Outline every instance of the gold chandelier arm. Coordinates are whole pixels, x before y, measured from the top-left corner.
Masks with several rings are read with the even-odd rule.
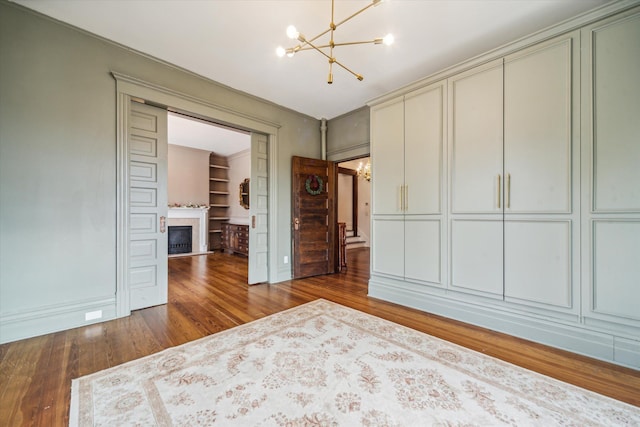
[[[382,39],[373,39],[375,40],[361,41],[354,42],[334,43],[333,45],[334,47],[351,45],[364,44],[382,44]],[[321,45],[312,47],[311,46],[305,47],[301,47],[295,50],[296,52],[308,50],[321,49],[330,48],[331,46],[330,44]],[[292,50],[295,48],[291,48],[287,50]],[[306,44],[310,44],[307,41]]]
[[[336,29],[336,28],[345,23],[356,16],[362,13],[369,8],[378,4],[383,0],[372,0],[372,2],[368,5],[336,24],[334,28],[331,28],[331,26],[327,29],[314,37],[310,39],[305,41],[302,45],[303,46],[307,43],[312,42],[328,33],[329,32]],[[333,22],[333,0],[332,1],[332,24]]]
[[[380,4],[383,0],[370,0],[369,4],[341,21],[336,25],[334,21],[335,13],[335,0],[331,0],[331,20],[328,29],[324,31],[309,40],[302,34],[296,31],[294,27],[290,26],[297,35],[293,36],[289,30],[286,31],[289,37],[296,37],[301,44],[285,50],[282,48],[277,49],[281,57],[284,52],[291,56],[297,52],[305,50],[315,50],[327,58],[329,62],[329,71],[327,83],[331,84],[333,80],[332,70],[334,62],[346,71],[356,77],[359,81],[363,81],[363,76],[355,72],[334,58],[334,49],[338,46],[343,46],[367,44],[380,44],[386,41],[386,38],[378,38],[371,40],[335,43],[334,38],[335,30],[341,25],[347,22],[365,11],[371,7]],[[315,46],[314,41],[328,33],[330,33],[329,43],[321,46]],[[328,49],[328,54],[322,49]],[[392,39],[388,42],[391,43]]]
[[[380,44],[381,42],[382,41],[378,42],[379,39],[373,39],[375,40],[359,41],[351,42],[335,43],[334,45],[335,47],[342,46],[354,45],[363,44]]]
[[[356,73],[334,58],[333,57],[333,62],[340,66],[342,68],[350,73],[360,81],[361,81],[365,78],[361,75]]]
[[[328,55],[318,47],[316,46],[311,42],[310,41],[306,41],[306,42],[310,47],[311,45],[311,49],[313,49],[320,53],[326,57],[330,60],[334,59],[329,55]],[[307,48],[303,49],[299,49],[302,50],[310,50]]]
[[[368,9],[373,6],[376,6],[382,0],[372,0],[371,3],[360,10],[354,13],[348,17],[341,21],[335,25],[336,28],[345,23],[356,16],[362,13]]]
[[[360,81],[362,81],[364,77],[361,75],[356,73],[334,58],[328,55],[318,47],[317,47],[312,43],[308,41],[305,42],[315,50],[320,53],[328,59],[330,63],[330,71],[331,69],[331,63],[335,63],[345,70],[352,74],[353,75]]]

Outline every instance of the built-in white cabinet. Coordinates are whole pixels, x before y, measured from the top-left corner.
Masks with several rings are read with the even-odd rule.
[[[451,183],[450,188],[451,214],[502,214],[503,199],[502,188],[503,162],[503,60],[501,59],[460,74],[449,79],[449,123],[450,127],[449,138]]]
[[[505,57],[504,70],[504,228],[505,300],[520,303],[535,304],[540,307],[566,313],[579,314],[579,249],[580,245],[579,196],[579,129],[579,99],[580,36],[575,31]]]
[[[503,60],[500,59],[460,74],[449,79],[449,124],[450,198],[451,202],[450,213],[450,288],[502,299],[504,291],[503,280],[503,80]]]
[[[578,159],[578,151],[574,149],[574,124],[580,116],[574,107],[574,86],[578,79],[579,54],[578,33],[571,33],[467,71],[449,79],[450,117],[449,149],[450,153],[451,197],[450,221],[451,239],[451,289],[564,312],[576,311],[574,284],[577,251],[574,247],[577,223],[573,185],[579,183],[579,176],[572,166]]]
[[[445,126],[445,85],[441,82],[386,102],[371,109],[371,150],[373,182],[372,234],[377,241],[383,241],[384,245],[374,246],[372,250],[372,269],[381,274],[404,279],[438,285],[442,280],[443,261],[441,257],[443,236],[442,185]]]
[[[404,194],[404,159],[405,155],[404,130],[404,95],[384,103],[373,108],[370,113],[371,133],[371,157],[381,160],[377,162],[372,162],[372,175],[376,177],[372,182],[372,215],[392,215],[403,214],[402,198]]]
[[[615,357],[618,362],[640,366],[640,232],[640,85],[638,79],[640,65],[640,11],[635,11],[586,26],[582,31],[582,46],[585,53],[582,63],[583,95],[582,102],[582,183],[583,189],[582,222],[584,238],[582,263],[583,285],[583,307],[586,324],[606,330],[623,331],[615,336],[616,351]]]
[[[373,174],[373,211],[372,268],[368,294],[373,296],[639,369],[640,365],[640,87],[637,80],[640,67],[640,7],[616,2],[568,23],[521,40],[433,76],[396,93],[371,102],[371,147]],[[441,142],[413,145],[413,141],[437,141],[434,130],[446,123]],[[444,101],[434,101],[439,90]],[[445,116],[432,113],[440,107]],[[414,193],[416,182],[423,193]]]

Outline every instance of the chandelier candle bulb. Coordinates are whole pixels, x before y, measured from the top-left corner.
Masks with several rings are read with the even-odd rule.
[[[299,34],[295,26],[291,25],[287,27],[286,32],[287,36],[291,39],[297,39]]]

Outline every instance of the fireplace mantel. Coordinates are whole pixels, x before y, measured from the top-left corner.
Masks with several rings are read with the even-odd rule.
[[[168,211],[169,225],[171,225],[171,219],[194,219],[198,221],[197,243],[194,239],[193,245],[194,251],[203,252],[208,252],[208,238],[207,240],[208,230],[207,223],[208,211],[208,207],[200,208],[169,208]]]

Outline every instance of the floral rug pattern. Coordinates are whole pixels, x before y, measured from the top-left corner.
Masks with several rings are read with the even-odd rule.
[[[640,408],[581,389],[376,317],[322,299],[115,367],[73,380],[70,426],[327,426],[640,426]]]

